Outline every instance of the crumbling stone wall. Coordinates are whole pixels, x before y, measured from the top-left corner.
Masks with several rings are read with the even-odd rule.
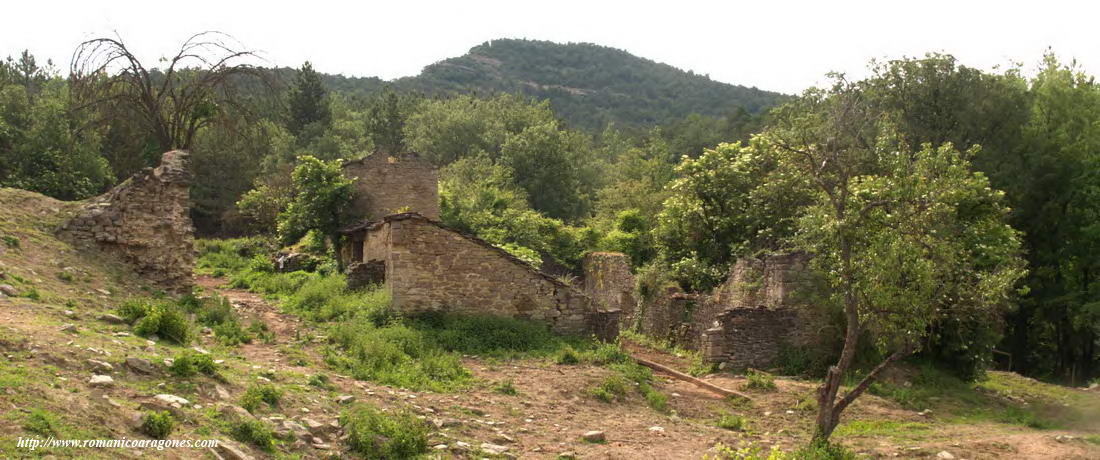
[[[349,178],[356,178],[356,199],[353,204],[352,215],[367,220],[376,220],[388,215],[406,211],[415,212],[434,220],[438,220],[440,214],[438,190],[438,175],[435,167],[414,153],[392,154],[378,151],[362,159],[346,163],[343,167],[344,175]]]
[[[611,252],[592,252],[586,254],[582,263],[584,276],[583,281],[584,292],[599,305],[604,308],[621,310],[623,319],[628,321],[633,317],[637,303],[635,294],[636,288],[636,281],[630,269],[630,259],[626,254]]]
[[[714,362],[728,361],[738,366],[761,366],[774,359],[783,342],[807,342],[813,324],[818,316],[806,302],[803,294],[811,287],[807,266],[808,258],[804,253],[774,254],[759,258],[748,257],[740,259],[734,264],[726,281],[711,293],[684,293],[674,289],[645,303],[643,316],[639,322],[643,333],[660,339],[669,340],[682,347],[702,351],[705,358]]]
[[[82,247],[94,247],[118,256],[133,266],[138,273],[158,285],[173,291],[184,290],[191,286],[194,261],[193,229],[190,217],[189,187],[191,176],[188,168],[189,154],[185,151],[171,151],[164,154],[158,168],[145,168],[104,194],[88,200],[58,231],[59,235]]]
[[[596,334],[604,340],[613,339],[618,331],[617,310],[601,310],[581,291],[537,270],[532,266],[478,238],[455,231],[416,213],[390,215],[377,222],[366,224],[361,228],[344,230],[356,242],[356,232],[362,235],[362,261],[366,263],[384,262],[385,285],[392,297],[392,304],[396,310],[408,313],[428,311],[450,311],[471,314],[491,314],[532,320],[546,323],[557,333]]]
[[[786,254],[770,254],[763,258],[745,257],[737,260],[731,269],[730,274],[725,283],[715,290],[714,297],[716,302],[728,308],[743,306],[757,306],[761,305],[773,308],[803,303],[804,299],[798,295],[811,285],[807,268],[809,257],[803,253],[788,253]]]
[[[734,369],[757,368],[767,367],[779,356],[780,348],[784,344],[794,347],[806,346],[811,338],[809,326],[803,318],[800,309],[787,307],[773,308],[758,306],[728,309],[717,315],[715,320],[716,326],[705,331],[701,337],[701,351],[705,362],[726,363]]]

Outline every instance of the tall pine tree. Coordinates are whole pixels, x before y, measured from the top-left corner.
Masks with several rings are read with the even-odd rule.
[[[309,126],[314,124],[323,129],[328,127],[331,122],[331,110],[328,104],[327,93],[321,81],[321,77],[313,68],[310,62],[306,61],[298,72],[294,86],[291,90],[289,97],[289,117],[287,125],[288,130],[296,136],[301,135]]]

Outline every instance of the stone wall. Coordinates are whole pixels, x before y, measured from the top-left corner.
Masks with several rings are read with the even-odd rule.
[[[435,167],[414,153],[406,153],[394,155],[379,151],[362,159],[346,163],[343,167],[345,176],[349,178],[357,178],[355,185],[357,193],[351,214],[357,218],[369,220],[376,220],[388,215],[400,212],[416,212],[428,218],[438,220],[440,214],[438,188],[438,175]]]
[[[623,320],[630,321],[636,309],[636,282],[630,268],[630,260],[628,256],[621,253],[607,252],[592,252],[585,255],[582,265],[584,274],[583,281],[584,292],[600,306],[605,309],[620,309]]]
[[[779,354],[780,347],[784,344],[795,347],[806,346],[811,338],[809,326],[800,314],[800,309],[787,307],[773,308],[760,306],[727,309],[715,317],[716,326],[705,331],[701,337],[701,351],[705,362],[725,363],[734,369],[759,368],[769,367]]]
[[[804,299],[799,298],[800,289],[810,287],[807,266],[809,259],[804,253],[791,253],[787,254],[771,254],[762,258],[746,257],[739,259],[732,267],[728,279],[714,291],[714,300],[727,308],[743,306],[762,306],[773,307],[788,306],[803,303]]]
[[[797,254],[774,254],[759,258],[743,257],[734,264],[726,281],[711,293],[684,293],[674,288],[645,302],[639,324],[643,333],[689,349],[700,350],[710,362],[728,362],[738,367],[763,366],[775,358],[783,342],[809,343],[813,323],[820,320],[803,296],[811,286],[807,268],[808,256]]]
[[[189,213],[189,185],[191,177],[188,168],[189,154],[183,150],[164,153],[158,168],[145,168],[103,195],[90,199],[59,229],[58,234],[80,247],[95,248],[117,255],[134,267],[135,271],[161,287],[175,291],[185,290],[191,286],[194,261],[193,228]]]
[[[556,332],[578,334],[598,333],[601,338],[610,339],[617,335],[617,310],[601,310],[581,291],[537,270],[514,256],[475,237],[458,232],[413,212],[388,216],[377,222],[368,224],[359,229],[347,229],[345,233],[362,234],[362,262],[380,261],[384,263],[385,285],[391,294],[393,307],[400,312],[449,311],[470,314],[488,314],[513,317],[546,323]]]

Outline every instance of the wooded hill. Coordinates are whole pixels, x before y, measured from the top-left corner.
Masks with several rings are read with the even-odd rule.
[[[752,114],[758,114],[782,101],[784,96],[778,93],[715,81],[706,76],[633,55],[623,50],[587,43],[562,44],[545,41],[500,38],[478,45],[462,56],[446,59],[426,66],[419,75],[397,79],[392,83],[397,89],[435,95],[478,94],[484,96],[506,93],[550,100],[554,112],[573,127],[596,131],[611,123],[624,127],[647,127],[674,122],[690,114],[725,116],[742,109]],[[323,81],[330,90],[348,93],[373,93],[387,84],[377,77],[347,77],[340,75],[323,75]],[[278,69],[290,82],[293,78],[294,69]]]

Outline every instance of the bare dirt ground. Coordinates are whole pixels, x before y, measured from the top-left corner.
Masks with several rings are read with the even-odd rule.
[[[586,392],[610,373],[599,366],[559,366],[540,360],[489,362],[470,357],[463,361],[485,385],[454,394],[412,392],[333,375],[340,392],[387,407],[409,407],[438,422],[447,419],[459,420],[458,426],[442,428],[435,437],[439,444],[462,440],[476,447],[483,441],[508,445],[509,452],[525,458],[553,458],[564,452],[583,458],[631,459],[638,458],[703,458],[719,442],[731,446],[749,442],[767,449],[774,445],[790,450],[805,442],[810,433],[812,414],[794,409],[800,399],[812,393],[814,382],[776,378],[778,392],[751,392],[752,403],[734,403],[690,383],[658,375],[657,389],[668,394],[672,415],[665,415],[648,408],[636,394],[624,403],[600,403]],[[1100,458],[1100,449],[1080,441],[1081,432],[1029,429],[996,424],[970,425],[940,423],[869,394],[847,413],[848,420],[883,420],[929,424],[932,428],[911,439],[883,436],[841,438],[853,450],[870,456],[920,458],[946,451],[958,458]],[[293,316],[285,315],[253,293],[223,287],[219,279],[201,278],[198,282],[239,304],[244,315],[258,315],[274,328],[275,343],[245,345],[239,350],[247,362],[276,367],[286,366],[285,359],[271,349],[279,344],[292,343],[309,327]],[[626,343],[632,354],[678,369],[688,369],[689,363],[683,358],[634,343]],[[742,415],[750,421],[750,429],[735,433],[712,426],[717,415],[728,412]],[[703,379],[721,387],[740,390],[745,379],[730,375],[711,375]],[[488,383],[511,380],[520,394],[511,396],[493,392]],[[594,444],[581,441],[581,435],[592,429],[606,432],[607,444]],[[315,345],[303,349],[320,362]]]

